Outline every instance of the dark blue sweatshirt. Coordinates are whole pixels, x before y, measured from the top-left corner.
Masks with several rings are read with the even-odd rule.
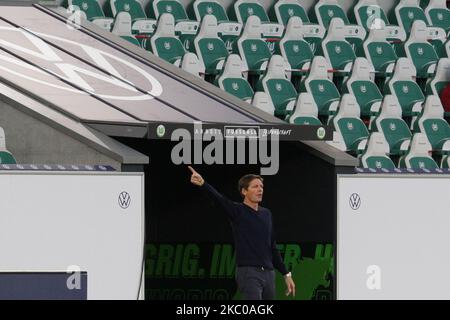
[[[257,211],[243,203],[234,202],[228,199],[221,194],[210,185],[205,182],[201,188],[207,192],[224,210],[231,221],[236,254],[236,262],[237,266],[248,266],[263,267],[270,270],[276,269],[283,275],[287,274],[288,272],[281,258],[280,252],[276,247],[276,242],[274,238],[272,220],[272,214],[270,210],[259,206]]]

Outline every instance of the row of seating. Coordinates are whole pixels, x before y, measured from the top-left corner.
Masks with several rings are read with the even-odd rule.
[[[12,154],[7,150],[6,146],[6,142],[4,129],[0,127],[0,164],[16,164],[16,160]]]

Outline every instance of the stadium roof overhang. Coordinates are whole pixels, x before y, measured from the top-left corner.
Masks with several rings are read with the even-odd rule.
[[[191,130],[200,122],[205,127],[224,129],[228,126],[273,129],[280,134],[280,140],[326,140],[332,138],[332,128],[324,127],[325,136],[317,134],[318,127],[288,125],[282,121],[224,92],[210,84],[160,60],[147,52],[85,21],[73,25],[73,17],[61,8],[50,8],[37,4],[20,5],[3,2],[0,12],[0,81],[9,86],[76,121],[92,127],[110,136],[118,136],[148,138],[158,138],[157,129],[162,123],[167,130],[167,137],[172,129],[183,127]],[[354,164],[354,159],[341,153],[342,159],[353,160],[344,162]],[[328,148],[321,145],[322,150]]]

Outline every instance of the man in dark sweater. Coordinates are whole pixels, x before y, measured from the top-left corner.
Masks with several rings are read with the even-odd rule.
[[[222,195],[204,180],[193,168],[188,166],[192,173],[191,182],[206,191],[224,210],[232,224],[236,255],[236,279],[238,288],[245,298],[250,300],[275,299],[275,268],[283,275],[287,286],[286,295],[295,295],[295,285],[281,258],[280,253],[276,247],[273,231],[271,211],[258,205],[262,201],[263,189],[263,178],[256,175],[246,175],[239,180],[239,191],[244,199],[242,203],[233,202]]]

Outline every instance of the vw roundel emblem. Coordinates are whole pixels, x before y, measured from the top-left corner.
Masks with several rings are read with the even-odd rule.
[[[127,209],[131,203],[131,199],[130,194],[124,191],[119,194],[118,201],[119,204],[122,209]]]
[[[358,210],[361,204],[361,200],[360,196],[356,193],[354,193],[350,196],[349,201],[350,207],[354,210]]]

